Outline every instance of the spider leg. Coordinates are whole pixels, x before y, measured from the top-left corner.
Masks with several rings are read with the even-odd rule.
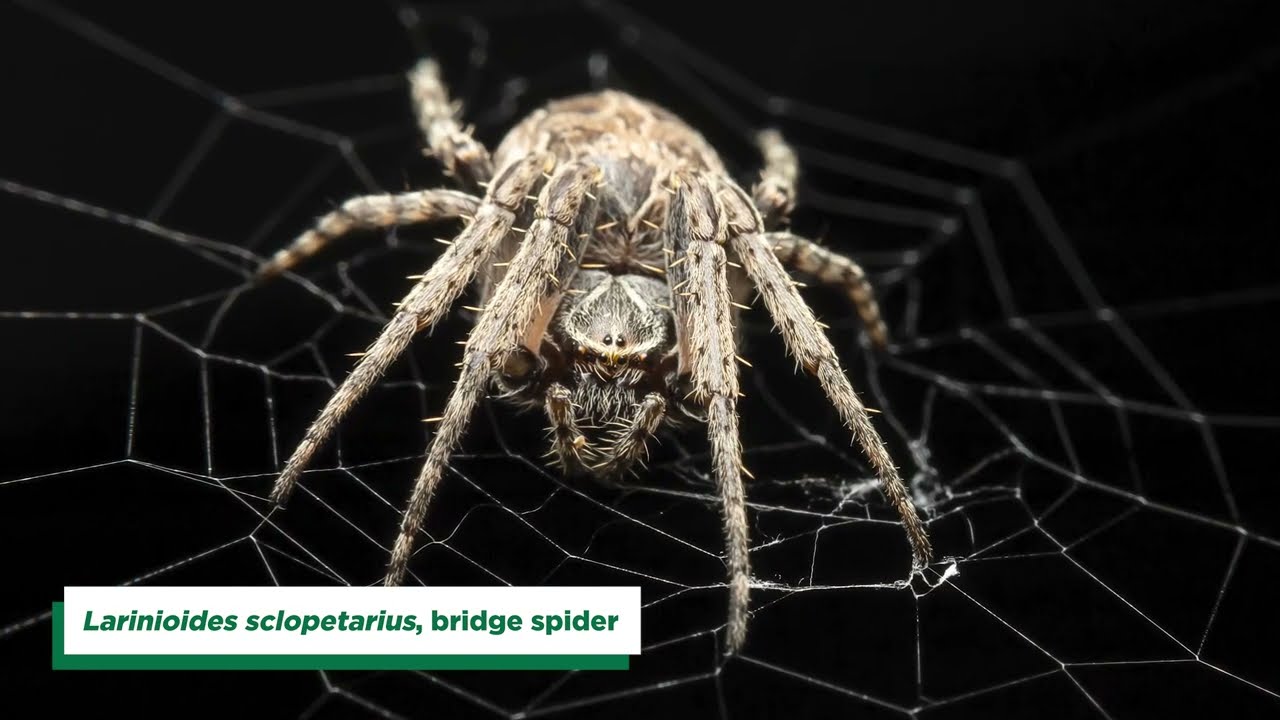
[[[510,231],[527,194],[533,189],[551,160],[550,156],[530,156],[508,166],[495,182],[471,222],[405,297],[398,310],[327,403],[289,459],[271,491],[271,501],[282,505],[289,497],[300,475],[317,451],[332,434],[341,420],[385,372],[391,363],[405,350],[416,333],[437,323]]]
[[[593,453],[592,449],[578,427],[573,410],[570,390],[557,381],[548,388],[545,400],[545,410],[552,424],[553,450],[564,470],[569,473],[580,472],[588,468],[584,456]]]
[[[448,400],[424,464],[414,486],[390,560],[385,585],[400,585],[406,572],[416,536],[421,527],[432,496],[454,448],[458,445],[491,375],[526,338],[527,331],[555,300],[577,272],[577,261],[594,225],[598,204],[591,191],[603,177],[598,167],[570,163],[558,170],[541,191],[529,230],[489,303],[482,312],[466,344],[460,377]]]
[[[760,180],[753,188],[754,203],[762,216],[766,227],[775,227],[786,223],[794,206],[799,168],[796,156],[779,131],[771,128],[758,133],[756,137],[757,145],[765,161]]]
[[[473,137],[469,128],[463,128],[456,119],[461,105],[451,101],[441,76],[439,65],[434,60],[426,59],[419,62],[409,73],[412,99],[420,128],[426,139],[432,154],[440,159],[448,175],[456,177],[468,188],[478,187],[489,180],[493,173],[491,156],[485,146]]]
[[[605,452],[606,459],[594,469],[606,476],[616,476],[632,466],[646,451],[646,442],[657,430],[666,412],[666,400],[658,393],[649,393],[641,402],[636,412],[629,422],[617,432],[610,446]]]
[[[845,289],[863,322],[869,337],[875,347],[882,349],[888,345],[887,330],[871,287],[862,268],[850,258],[827,249],[810,240],[788,233],[777,232],[765,236],[783,263],[813,277],[820,282]],[[765,160],[760,180],[753,188],[754,205],[761,215],[764,227],[776,227],[786,222],[795,203],[799,165],[794,151],[777,130],[769,129],[757,133],[756,142]]]
[[[683,328],[682,346],[692,384],[691,396],[705,407],[713,460],[713,475],[721,498],[728,570],[729,605],[727,639],[729,653],[736,653],[745,642],[748,614],[750,572],[745,492],[742,479],[742,452],[736,403],[739,392],[734,330],[732,324],[731,295],[726,269],[727,214],[706,177],[681,178],[669,208],[666,237],[669,281],[673,283],[673,299],[678,329]]]
[[[466,193],[450,190],[432,189],[391,195],[374,195],[351,198],[339,208],[319,218],[312,228],[300,235],[292,244],[276,253],[258,269],[255,278],[260,281],[276,276],[318,252],[338,238],[356,230],[386,229],[396,226],[474,216],[480,204],[480,199]]]
[[[876,348],[883,349],[888,346],[888,331],[883,319],[871,285],[864,270],[851,258],[828,249],[808,239],[786,232],[774,232],[764,235],[765,241],[772,246],[774,253],[782,263],[812,277],[823,284],[844,289],[853,303],[871,341]]]
[[[809,307],[800,296],[766,236],[752,233],[734,236],[732,245],[747,273],[759,290],[789,349],[806,371],[816,376],[828,397],[870,461],[881,482],[883,492],[898,512],[912,548],[914,568],[922,568],[930,562],[932,549],[924,527],[883,441],[872,424],[865,408],[839,364],[835,351]]]

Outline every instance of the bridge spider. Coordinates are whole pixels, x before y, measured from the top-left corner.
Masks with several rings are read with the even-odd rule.
[[[478,403],[492,382],[512,403],[542,407],[551,423],[552,453],[566,472],[606,477],[625,471],[643,454],[646,440],[665,422],[705,422],[709,434],[715,483],[722,499],[729,588],[727,650],[739,651],[746,637],[749,583],[748,536],[736,402],[739,397],[735,321],[752,288],[758,291],[800,366],[814,375],[870,460],[907,533],[916,569],[930,562],[931,546],[904,484],[818,322],[786,271],[787,266],[848,291],[874,345],[884,346],[887,334],[868,281],[854,261],[778,228],[793,206],[798,162],[778,133],[768,130],[757,136],[766,164],[750,195],[728,176],[718,155],[698,132],[661,107],[620,92],[605,91],[553,101],[516,124],[492,154],[459,125],[436,64],[426,59],[410,72],[412,99],[430,150],[465,190],[436,189],[351,198],[259,268],[260,279],[278,274],[351,230],[460,218],[467,224],[401,302],[397,311],[306,432],[272,489],[271,500],[283,505],[315,451],[418,333],[436,324],[477,275],[483,307],[466,344],[462,367],[412,492],[390,560],[386,585],[401,584],[434,490]]]

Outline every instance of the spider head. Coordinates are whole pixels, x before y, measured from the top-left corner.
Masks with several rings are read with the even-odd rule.
[[[660,280],[636,275],[617,276],[598,271],[582,271],[574,282],[576,293],[566,295],[549,327],[549,344],[557,356],[549,364],[557,370],[555,379],[570,389],[582,424],[589,427],[627,419],[634,411],[635,404],[648,392],[665,389],[665,367],[675,344],[674,324],[670,311],[665,308],[670,293]]]
[[[670,290],[662,281],[638,275],[615,275],[594,270],[580,272],[570,293],[566,293],[547,323],[536,353],[524,347],[506,358],[495,377],[506,398],[531,408],[545,406],[552,387],[569,394],[574,432],[582,432],[580,452],[592,475],[620,472],[630,463],[611,463],[612,449],[623,428],[639,419],[647,397],[655,393],[665,400],[665,416],[661,410],[655,417],[662,421],[682,424],[684,420],[700,418],[696,408],[687,403],[688,383],[679,376],[673,313],[668,308]]]
[[[668,290],[661,281],[638,275],[617,276],[598,271],[584,271],[575,283],[575,293],[565,296],[551,329],[555,342],[573,363],[600,374],[604,380],[642,369],[669,352],[674,341],[671,313],[666,308]]]
[[[573,390],[573,405],[579,408],[582,423],[589,426],[627,417],[636,398],[663,386],[662,382],[675,340],[671,315],[663,306],[667,288],[662,283],[637,275],[616,275],[600,272],[582,272],[575,283],[575,292],[565,294],[549,324],[536,353],[524,347],[503,359],[495,379],[505,398],[534,405],[550,383],[560,383]]]

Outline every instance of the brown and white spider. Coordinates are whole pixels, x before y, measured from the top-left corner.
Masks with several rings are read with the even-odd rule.
[[[552,453],[566,472],[608,478],[625,471],[645,452],[645,442],[663,423],[698,422],[707,424],[715,483],[722,500],[729,592],[727,647],[739,651],[746,637],[749,584],[748,536],[738,424],[737,315],[753,289],[758,291],[798,364],[814,376],[865,452],[906,529],[916,570],[930,562],[931,546],[898,472],[813,313],[800,296],[787,267],[848,291],[874,345],[884,346],[887,334],[868,281],[856,262],[788,232],[776,231],[793,207],[798,169],[795,155],[774,130],[757,136],[766,166],[750,195],[728,176],[721,160],[703,136],[665,109],[620,92],[605,91],[553,101],[516,124],[492,155],[459,124],[435,63],[427,59],[409,73],[413,104],[430,149],[465,191],[439,189],[351,198],[259,268],[259,279],[277,275],[349,231],[461,218],[467,224],[401,302],[397,311],[311,425],[274,485],[270,499],[283,505],[310,460],[343,418],[420,332],[434,326],[477,275],[482,307],[466,343],[461,369],[406,508],[384,582],[401,584],[433,492],[478,403],[491,383],[511,402],[543,408],[551,424]]]

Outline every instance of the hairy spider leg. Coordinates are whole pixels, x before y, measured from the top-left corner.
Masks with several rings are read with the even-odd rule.
[[[588,468],[587,456],[593,451],[578,426],[572,402],[572,392],[561,383],[555,382],[550,385],[546,393],[544,404],[546,413],[551,423],[552,443],[552,452],[566,473],[576,473]]]
[[[554,301],[578,271],[578,261],[594,227],[599,202],[592,193],[603,177],[598,167],[579,163],[566,163],[548,180],[536,202],[533,221],[508,270],[481,314],[466,344],[460,376],[448,400],[421,471],[416,479],[391,556],[384,584],[391,587],[403,583],[417,534],[421,528],[431,499],[452,452],[459,443],[493,372],[504,365],[507,356],[518,350],[539,313],[555,305]]]
[[[752,191],[754,202],[761,215],[765,227],[772,228],[778,227],[788,222],[796,200],[799,169],[797,156],[777,129],[765,129],[756,134],[756,144],[764,159],[759,181],[754,185]]]
[[[889,340],[888,332],[872,287],[862,267],[851,258],[822,246],[811,240],[786,232],[771,232],[763,236],[781,262],[823,284],[844,290],[853,303],[869,339],[874,347],[881,350],[887,349]]]
[[[288,246],[278,251],[256,271],[255,280],[260,282],[279,275],[295,266],[303,260],[319,252],[337,239],[359,230],[383,230],[398,226],[474,216],[481,203],[480,199],[464,192],[444,189],[432,189],[405,193],[362,196],[348,199],[337,209],[320,217],[311,228],[300,235]]]
[[[912,548],[914,568],[922,568],[930,562],[932,550],[927,534],[905,487],[864,406],[851,386],[825,333],[784,269],[784,263],[827,284],[846,289],[875,348],[887,348],[889,335],[865,272],[855,261],[798,235],[782,232],[762,233],[763,229],[786,219],[793,205],[799,169],[795,154],[777,130],[765,130],[757,135],[757,143],[766,162],[761,181],[754,189],[754,203],[764,219],[755,231],[735,236],[731,243],[782,332],[787,347],[805,369],[819,378],[820,384],[872,464],[880,480],[883,491],[900,516]]]
[[[844,290],[852,302],[874,347],[884,350],[888,344],[888,332],[871,286],[862,268],[850,258],[825,248],[811,240],[787,233],[772,233],[766,237],[774,245],[775,251],[784,264],[810,276],[818,282]],[[795,152],[777,129],[766,129],[757,134],[756,143],[765,161],[760,180],[753,188],[753,201],[761,216],[763,229],[775,229],[786,224],[796,201],[799,166]]]
[[[726,268],[727,260],[724,244],[728,236],[728,215],[712,185],[703,175],[674,176],[677,186],[669,208],[665,238],[669,260],[668,269],[682,352],[682,369],[689,371],[694,401],[706,408],[707,430],[712,450],[712,474],[722,502],[722,517],[725,536],[729,599],[727,642],[729,653],[737,653],[745,642],[748,617],[750,575],[748,533],[737,408],[739,386],[731,293]]]
[[[619,423],[612,435],[610,445],[603,451],[604,459],[592,468],[598,473],[607,477],[613,477],[632,467],[647,453],[646,441],[655,434],[665,416],[667,403],[660,393],[649,393],[641,401],[629,421]]]
[[[439,66],[434,60],[423,59],[409,72],[410,92],[419,126],[429,146],[429,153],[439,159],[447,175],[454,177],[466,187],[473,190],[488,182],[493,174],[492,160],[486,147],[472,136],[471,130],[460,125],[457,119],[461,111],[460,104],[450,100]]]
[[[834,349],[812,311],[800,296],[766,236],[756,233],[745,233],[734,237],[731,243],[744,268],[758,290],[783,337],[788,349],[807,372],[817,377],[822,388],[870,462],[880,480],[883,491],[899,515],[912,549],[914,568],[921,569],[930,562],[932,550],[924,527],[883,441],[872,424],[866,409],[840,365]]]
[[[487,263],[500,243],[508,236],[528,194],[534,189],[553,160],[550,155],[532,155],[511,164],[491,186],[472,222],[464,229],[403,299],[398,310],[327,403],[291,456],[271,491],[271,500],[282,505],[291,494],[299,477],[317,451],[330,437],[342,419],[380,378],[395,359],[405,350],[416,333],[437,323],[482,267]]]

